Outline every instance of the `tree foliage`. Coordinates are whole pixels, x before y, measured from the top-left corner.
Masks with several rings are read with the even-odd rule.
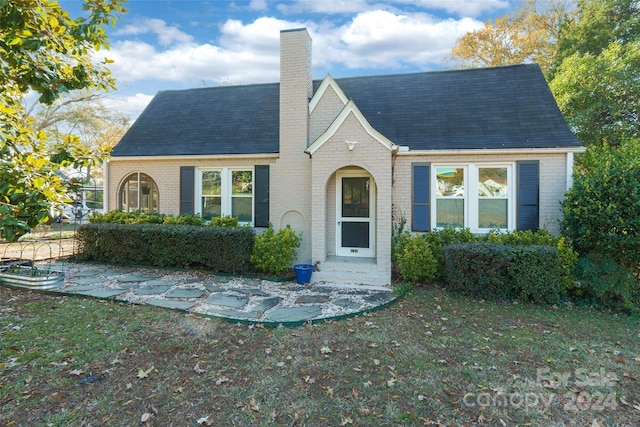
[[[569,125],[585,145],[598,145],[602,144],[617,145],[626,138],[634,138],[639,135],[640,93],[640,3],[635,0],[578,0],[579,11],[575,19],[567,22],[562,28],[558,51],[550,77],[550,86]]]
[[[562,23],[569,19],[572,9],[566,0],[527,0],[520,9],[515,12],[485,23],[483,28],[467,33],[458,39],[452,50],[452,58],[458,62],[464,68],[508,65],[526,62],[537,62],[545,72],[552,66],[557,47],[557,43]]]
[[[618,145],[622,141],[639,135],[640,127],[638,116],[640,109],[640,41],[624,44],[615,40],[598,54],[577,52],[564,59],[556,71],[554,79],[550,83],[550,87],[560,108],[573,132],[585,145]]]
[[[619,147],[593,146],[587,150],[574,177],[574,184],[568,193],[563,205],[564,218],[562,224],[562,233],[573,241],[575,248],[583,255],[590,253],[606,253],[624,265],[637,267],[640,262],[640,161],[640,140],[623,142]]]
[[[13,241],[47,218],[49,205],[67,201],[65,184],[57,174],[61,167],[88,165],[96,160],[91,152],[81,145],[77,137],[68,136],[50,147],[44,132],[35,128],[33,118],[26,117],[22,101],[28,91],[36,91],[42,104],[51,104],[63,94],[75,90],[87,88],[106,90],[114,88],[114,81],[107,68],[108,60],[97,63],[92,57],[102,48],[109,48],[104,26],[115,24],[116,15],[124,11],[121,0],[84,0],[87,17],[73,18],[53,0],[0,0],[0,237]]]

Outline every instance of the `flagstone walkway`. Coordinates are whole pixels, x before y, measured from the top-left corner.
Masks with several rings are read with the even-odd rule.
[[[300,285],[293,282],[280,283],[260,279],[218,275],[196,271],[184,271],[132,268],[98,264],[64,262],[50,265],[51,270],[65,271],[65,285],[50,291],[102,298],[107,298],[180,310],[213,317],[221,317],[237,321],[290,325],[342,317],[375,310],[394,301],[395,297],[388,288],[357,286],[329,283]]]

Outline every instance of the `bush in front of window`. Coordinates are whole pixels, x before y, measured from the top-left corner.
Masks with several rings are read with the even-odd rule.
[[[546,305],[558,303],[563,295],[560,277],[560,264],[558,251],[555,247],[546,245],[510,245],[494,243],[478,242],[449,245],[443,248],[444,279],[442,284],[448,289],[478,298],[496,301],[516,301]]]
[[[398,247],[394,254],[396,265],[403,280],[414,285],[420,283],[425,284],[429,283],[435,278],[438,267],[438,261],[430,249],[429,243],[423,234],[414,236],[408,233],[398,236]]]
[[[275,232],[272,224],[269,224],[268,229],[255,236],[255,241],[251,258],[251,262],[259,271],[270,274],[281,275],[291,268],[296,258],[296,249],[300,246],[301,240],[301,234],[296,233],[289,225]]]
[[[225,216],[215,217],[210,220],[209,226],[218,227],[239,227],[239,220],[237,217]]]
[[[539,228],[535,233],[529,230],[508,232],[492,231],[487,234],[487,241],[493,243],[497,243],[509,245],[546,245],[555,247],[558,251],[562,289],[563,293],[567,291],[574,286],[575,278],[573,270],[578,260],[578,254],[574,251],[570,241],[564,237],[556,237],[546,230]]]
[[[250,260],[253,248],[255,232],[250,227],[229,228],[186,225],[142,224],[91,223],[80,226],[76,234],[79,245],[77,257],[81,260],[90,260],[117,264],[183,268],[188,267],[203,267],[209,270],[228,273],[248,273],[251,269]]]
[[[175,217],[171,215],[165,215],[163,222],[163,224],[174,225],[189,225],[200,226],[204,225],[204,221],[202,217],[198,214],[180,214],[179,216]]]
[[[162,214],[141,212],[139,211],[133,212],[112,211],[103,214],[96,211],[89,216],[90,223],[107,223],[130,224],[161,224],[165,221],[166,215]]]

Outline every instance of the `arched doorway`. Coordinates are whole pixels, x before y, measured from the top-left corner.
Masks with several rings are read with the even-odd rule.
[[[376,231],[376,186],[372,176],[363,169],[344,169],[336,172],[336,186],[335,190],[336,196],[336,255],[352,257],[375,257]]]

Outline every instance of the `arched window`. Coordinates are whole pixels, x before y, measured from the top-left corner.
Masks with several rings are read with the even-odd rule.
[[[118,194],[118,205],[121,210],[127,212],[137,211],[153,213],[159,212],[159,202],[158,187],[151,177],[143,173],[136,172],[131,174],[123,181]]]

